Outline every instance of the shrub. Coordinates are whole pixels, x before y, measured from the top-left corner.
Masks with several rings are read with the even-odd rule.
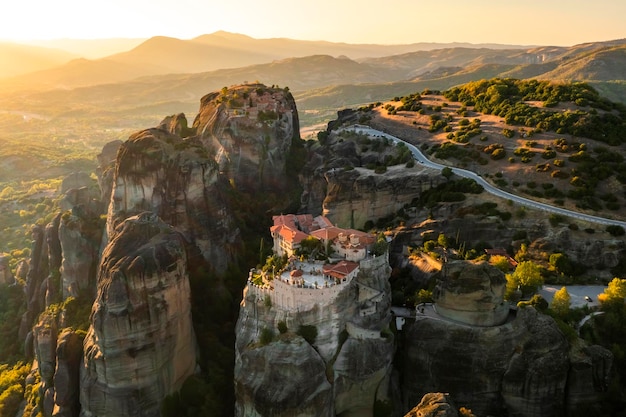
[[[502,135],[508,138],[513,138],[515,134],[515,133],[513,130],[506,128],[505,127],[502,131]]]
[[[264,346],[272,342],[274,338],[274,334],[272,330],[268,328],[263,328],[261,331],[259,339],[259,343],[263,346]]]
[[[281,335],[287,332],[289,330],[285,321],[280,321],[279,323],[278,321],[277,327]]]
[[[316,326],[312,325],[300,325],[298,329],[297,334],[304,338],[310,345],[314,344],[318,333]]]
[[[623,227],[622,227],[618,225],[610,225],[606,227],[606,231],[613,236],[622,236],[626,233]]]

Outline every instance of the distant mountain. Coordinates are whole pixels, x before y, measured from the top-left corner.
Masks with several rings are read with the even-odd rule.
[[[626,103],[626,40],[583,44],[570,47],[534,47],[527,49],[449,48],[413,52],[374,58],[350,59],[345,56],[318,55],[291,57],[253,65],[234,67],[235,63],[243,64],[246,54],[255,60],[270,59],[268,51],[259,47],[253,54],[234,52],[247,50],[257,40],[241,35],[217,33],[186,41],[170,38],[152,38],[130,51],[99,60],[75,60],[61,67],[15,78],[33,93],[18,92],[19,96],[8,94],[0,97],[0,109],[29,111],[50,116],[103,112],[121,114],[161,114],[183,108],[195,109],[202,95],[231,85],[258,81],[290,88],[302,113],[301,121],[305,124],[321,122],[333,116],[338,108],[352,107],[428,89],[442,90],[474,80],[494,78],[538,78],[556,80],[589,82],[609,99]],[[183,73],[185,68],[190,71],[210,64],[210,57],[218,57],[224,62],[230,59],[233,67],[197,73]],[[36,92],[34,87],[48,82],[49,92]],[[281,51],[287,54],[291,40],[286,40]],[[62,89],[49,89],[59,85]],[[262,40],[270,43],[278,40]]]
[[[124,81],[143,76],[183,73],[197,73],[227,68],[240,68],[252,65],[262,64],[293,57],[301,57],[313,55],[345,56],[354,59],[362,59],[366,57],[380,57],[412,51],[463,45],[470,48],[471,44],[448,44],[422,43],[399,45],[381,45],[336,43],[321,41],[305,41],[282,38],[268,39],[257,39],[242,35],[225,32],[218,32],[188,40],[164,37],[150,38],[128,51],[93,60],[81,60],[47,71],[24,75],[11,80],[11,84],[33,88],[67,88]],[[489,45],[494,48],[502,49],[504,45]],[[510,50],[514,46],[505,46]]]
[[[626,44],[621,46],[609,47],[594,51],[582,53],[565,60],[552,70],[545,73],[537,77],[544,79],[583,80],[605,81],[616,80],[626,80]]]
[[[0,78],[4,78],[11,77],[22,74],[52,68],[64,64],[77,56],[67,52],[56,49],[46,48],[35,46],[2,42],[0,45]]]
[[[88,59],[97,59],[118,53],[127,51],[147,40],[144,38],[109,38],[105,39],[69,39],[37,40],[25,42],[30,45],[34,45],[42,47],[64,50],[72,54],[76,57],[80,57]]]

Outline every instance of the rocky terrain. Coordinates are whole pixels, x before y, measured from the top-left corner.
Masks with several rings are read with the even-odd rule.
[[[401,346],[403,368],[401,372],[404,409],[410,409],[426,394],[432,392],[447,392],[457,405],[471,409],[475,415],[552,416],[576,412],[578,407],[588,407],[598,401],[606,390],[612,361],[611,352],[598,346],[579,348],[573,340],[567,340],[551,317],[539,313],[532,307],[517,309],[506,321],[485,326],[485,321],[476,326],[466,324],[476,320],[477,315],[484,316],[486,303],[492,304],[494,311],[503,300],[503,284],[494,284],[494,278],[502,273],[487,264],[480,266],[469,263],[464,268],[458,262],[450,266],[450,271],[438,280],[440,296],[435,296],[435,313],[419,313],[414,321],[410,321],[403,327]],[[452,299],[457,299],[453,316],[446,304]],[[582,374],[588,382],[587,388],[579,386]]]
[[[340,293],[335,301],[329,305],[323,299],[311,309],[287,309],[272,305],[248,293],[244,293],[236,330],[235,386],[237,399],[235,415],[240,417],[261,416],[284,416],[297,415],[306,416],[329,415],[355,416],[372,414],[375,401],[387,401],[394,347],[393,337],[389,329],[391,319],[389,278],[390,268],[384,256],[370,268],[361,269],[357,277]],[[359,297],[359,292],[370,291],[381,291],[383,295],[374,312],[366,315],[362,313],[366,307],[365,297]],[[288,330],[269,341],[260,339],[263,332],[276,333],[280,322],[284,322]],[[299,332],[300,326],[314,326],[317,335],[313,340],[304,338]]]
[[[444,267],[435,259],[425,268],[409,255],[412,248],[443,234],[467,243],[468,249],[482,239],[495,246],[520,248],[519,231],[524,230],[528,254],[539,257],[558,247],[574,261],[605,270],[618,264],[625,250],[623,241],[530,215],[508,217],[480,210],[486,199],[478,193],[462,201],[425,203],[421,199],[455,180],[412,163],[405,149],[382,140],[339,130],[342,124],[358,121],[359,112],[343,111],[318,142],[300,143],[296,104],[288,90],[246,83],[206,95],[191,127],[182,113],[167,117],[156,127],[137,132],[124,142],[110,142],[99,155],[98,189],[86,175],[74,175],[63,184],[62,212],[46,226],[34,226],[31,260],[14,274],[25,281],[27,308],[19,329],[28,358],[36,359],[27,386],[41,399],[25,401],[23,416],[131,416],[186,415],[289,416],[340,415],[344,417],[371,415],[386,409],[400,416],[422,402],[422,408],[466,407],[477,415],[550,416],[588,407],[600,400],[612,368],[612,355],[606,349],[566,338],[554,319],[529,307],[510,314],[503,300],[503,274],[486,265],[451,261]],[[381,223],[395,239],[387,256],[368,266],[332,302],[301,310],[285,309],[243,290],[247,268],[262,260],[266,218],[282,212],[296,195],[295,207],[302,212],[325,215],[338,226],[367,229]],[[434,275],[440,278],[433,297],[441,312],[406,318],[403,330],[393,329],[391,284],[405,266],[413,282],[425,286]],[[374,309],[365,294],[373,291],[381,294]],[[0,267],[1,277],[7,284],[13,277]],[[437,392],[449,392],[447,400],[428,395]],[[496,204],[500,212],[512,209]]]
[[[98,158],[99,191],[95,191],[88,175],[75,173],[62,183],[62,212],[48,226],[33,228],[34,247],[27,270],[19,270],[26,282],[27,307],[19,334],[26,342],[26,352],[37,360],[30,379],[42,381],[39,391],[43,416],[160,416],[164,398],[182,388],[186,378],[202,371],[197,364],[203,363],[194,329],[191,284],[211,288],[215,298],[227,296],[223,274],[241,258],[242,238],[235,218],[239,213],[233,209],[234,193],[283,193],[288,182],[285,172],[292,142],[299,137],[296,105],[288,91],[256,84],[228,89],[205,96],[192,128],[181,113],[164,119],[158,127],[137,132],[125,142],[116,141],[106,145]],[[27,405],[23,415],[36,415],[37,409]],[[8,284],[12,277],[4,270],[2,277]]]

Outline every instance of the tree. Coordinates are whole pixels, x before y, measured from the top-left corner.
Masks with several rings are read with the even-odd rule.
[[[441,175],[445,177],[446,179],[450,179],[450,178],[453,174],[453,172],[451,168],[449,167],[443,167],[441,171]]]
[[[549,263],[552,268],[558,273],[565,274],[571,274],[571,265],[569,259],[566,254],[560,253],[552,253],[549,258]]]
[[[544,283],[539,266],[531,261],[524,261],[519,263],[512,275],[513,281],[517,283],[523,294],[531,294],[536,292]]]
[[[626,279],[614,278],[608,285],[604,292],[597,297],[604,307],[613,306],[611,305],[619,306],[624,304],[626,295]]]
[[[444,248],[446,248],[449,246],[449,242],[447,236],[446,238],[445,234],[442,233],[438,235],[438,237],[437,241],[438,245]]]
[[[490,257],[489,263],[497,268],[503,272],[506,273],[510,271],[511,266],[507,257],[500,255],[494,255]]]
[[[554,313],[559,317],[563,319],[568,315],[571,303],[571,298],[566,288],[567,287],[563,287],[555,293],[551,304],[551,308]]]

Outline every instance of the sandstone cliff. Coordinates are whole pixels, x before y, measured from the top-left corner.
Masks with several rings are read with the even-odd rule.
[[[311,147],[309,159],[300,176],[300,180],[304,189],[302,195],[302,210],[315,215],[323,213],[337,225],[343,227],[362,228],[394,215],[408,206],[424,192],[445,180],[438,170],[434,170],[411,162],[411,157],[407,147],[394,145],[384,138],[374,137],[340,129],[344,117],[339,121],[329,124],[329,130],[322,132],[323,140]]]
[[[438,391],[449,392],[457,405],[471,409],[477,415],[544,416],[562,415],[571,403],[582,404],[592,398],[594,402],[606,387],[607,363],[595,349],[599,349],[606,354],[606,350],[597,347],[579,355],[588,359],[570,359],[570,345],[559,330],[552,318],[539,313],[532,308],[518,310],[517,316],[503,325],[492,327],[469,326],[453,321],[422,316],[404,328],[404,359],[405,368],[402,374],[404,402],[404,408],[408,409],[419,402],[424,394]],[[577,368],[588,374],[599,374],[591,380],[598,381],[598,386],[584,388],[586,395],[581,394],[580,388],[570,389],[574,380],[579,380]],[[580,362],[588,364],[581,367]]]
[[[509,303],[504,300],[504,295],[506,284],[504,273],[485,262],[478,262],[452,261],[444,264],[442,273],[433,292],[433,298],[436,304],[438,314],[446,318],[462,323],[478,326],[493,326],[502,324],[506,321],[509,314]]]
[[[182,236],[152,214],[144,213],[125,220],[116,229],[110,242],[104,252],[98,277],[98,293],[92,311],[92,323],[84,343],[85,354],[81,380],[81,416],[160,416],[160,402],[167,395],[179,389],[185,379],[193,373],[196,366],[196,346],[191,319],[190,293],[185,246]]]
[[[192,128],[188,128],[185,115],[178,115],[165,119],[158,128],[148,129],[134,134],[119,149],[114,171],[112,193],[107,220],[107,233],[111,234],[116,225],[128,216],[147,210],[156,214],[167,223],[173,226],[198,248],[207,263],[218,273],[223,273],[239,251],[240,239],[238,225],[234,223],[231,198],[234,191],[253,192],[260,196],[264,190],[274,193],[286,192],[286,166],[292,141],[300,135],[294,99],[288,91],[253,84],[233,87],[203,97],[199,111]]]
[[[331,304],[322,299],[312,308],[306,310],[283,308],[279,301],[270,303],[249,285],[244,295],[237,324],[236,359],[235,366],[236,416],[341,416],[371,415],[375,401],[388,399],[388,385],[394,348],[393,338],[388,328],[390,320],[390,291],[388,281],[390,270],[386,257],[380,257],[376,262],[360,271],[358,276],[338,294]],[[318,333],[314,340],[307,340],[299,334],[300,326],[314,326]],[[279,335],[277,331],[280,321],[286,325],[286,331]],[[269,341],[263,338],[269,331],[274,335]]]

